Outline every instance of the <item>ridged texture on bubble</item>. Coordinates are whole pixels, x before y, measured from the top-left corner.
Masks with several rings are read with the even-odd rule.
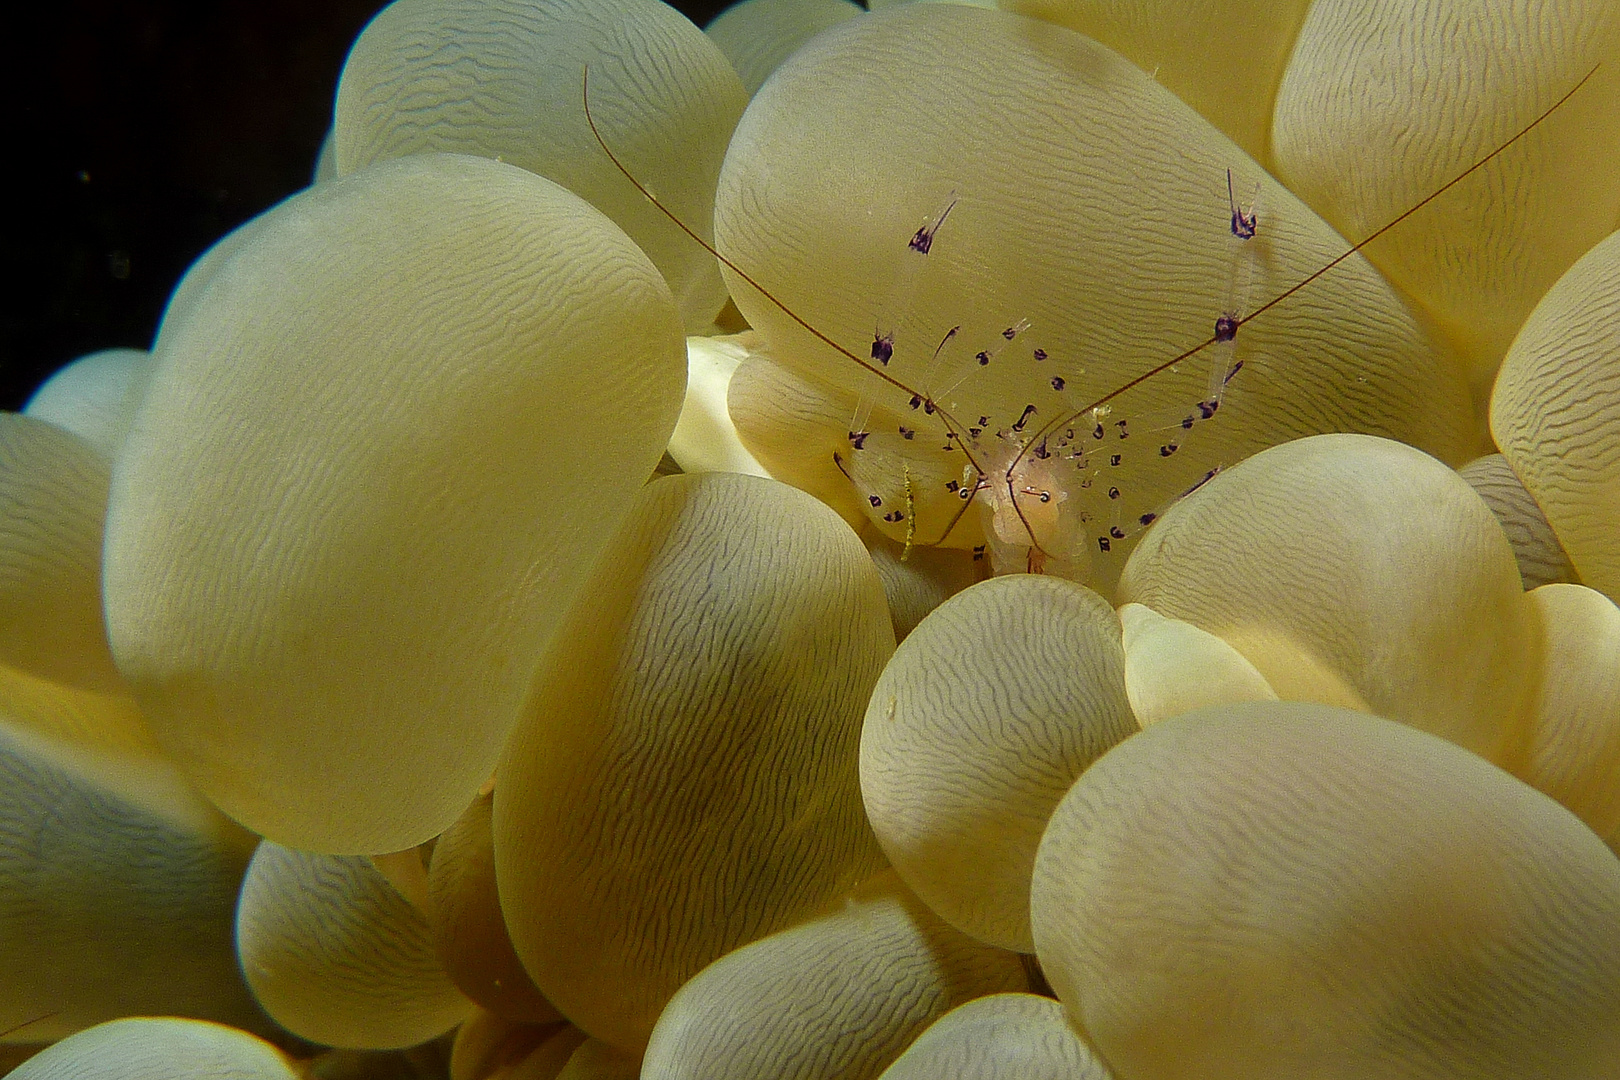
[[[476,799],[435,844],[428,879],[429,904],[427,912],[438,956],[450,977],[463,992],[486,1009],[512,1020],[535,1024],[556,1022],[563,1018],[533,984],[511,944],[497,894],[492,832],[493,795],[485,794]]]
[[[1126,567],[1116,599],[1145,604],[1164,616],[1182,619],[1227,641],[1254,665],[1280,698],[1362,707],[1450,739],[1487,757],[1503,755],[1533,689],[1528,658],[1536,643],[1513,553],[1492,512],[1457,473],[1410,446],[1362,435],[1324,435],[1272,448],[1222,473],[1180,503],[1150,530]]]
[[[1583,582],[1620,603],[1620,233],[1616,233],[1591,250],[1542,299],[1524,325],[1502,365],[1491,401],[1491,431],[1505,457],[1543,511]],[[1609,72],[1620,74],[1620,61]],[[1620,105],[1611,112],[1620,118]]]
[[[840,489],[890,538],[935,545],[962,512],[965,454],[946,444],[943,408],[991,482],[1006,474],[1021,438],[1030,445],[1021,466],[1027,484],[1052,496],[1019,495],[1054,557],[1096,555],[1099,587],[1110,588],[1134,530],[1213,468],[1300,434],[1352,429],[1403,439],[1459,464],[1478,439],[1466,384],[1453,359],[1434,346],[1404,300],[1359,256],[1244,326],[1230,350],[1210,349],[1137,384],[1108,403],[1106,451],[1089,440],[1091,404],[1209,338],[1223,310],[1252,311],[1345,251],[1345,241],[1200,116],[1129,61],[1062,26],[956,4],[914,3],[838,25],[793,55],[755,96],[731,143],[716,200],[718,248],[803,320],[856,356],[839,355],[733,274],[732,294],[774,363],[791,370],[806,392],[739,408],[745,364],[732,384],[732,413],[744,442],[777,478]],[[1259,231],[1249,243],[1233,238],[1227,170],[1243,209],[1255,204]],[[892,353],[879,378],[856,363],[892,331]],[[1212,417],[1181,428],[1241,359]],[[984,542],[972,513],[959,522],[953,547]],[[909,243],[950,205],[923,257]],[[1036,431],[1047,431],[1052,457],[1035,457]],[[849,437],[851,417],[870,435],[857,450]],[[986,488],[975,501],[1008,500],[1005,491]],[[1065,417],[1074,417],[1075,436],[1062,448]],[[903,486],[908,468],[916,490],[909,508]],[[780,444],[791,465],[763,448]],[[1119,440],[1118,421],[1135,432]]]
[[[1276,91],[1311,0],[1290,0],[1261,4],[1228,0],[1004,0],[1003,8],[1062,25],[1091,37],[1126,57],[1178,96],[1257,160],[1266,161]]]
[[[299,851],[264,841],[255,853],[243,883],[237,921],[238,952],[246,979],[263,1008],[290,1032],[323,1045],[356,1049],[389,1049],[412,1046],[442,1034],[471,1014],[474,1005],[456,989],[438,961],[425,915],[398,893],[366,857],[324,855]]]
[[[642,1080],[874,1080],[929,1024],[963,1002],[989,994],[1028,989],[1023,964],[1017,955],[977,942],[949,926],[908,890],[891,871],[865,882],[841,903],[814,919],[734,951],[710,965],[679,990],[660,1017],[643,1061]]]
[[[1530,746],[1527,765],[1518,775],[1571,810],[1612,846],[1620,851],[1620,608],[1602,594],[1577,584],[1554,584],[1535,589],[1526,597],[1545,622],[1545,648],[1540,690],[1529,724]]]
[[[1620,860],[1569,811],[1470,752],[1405,725],[1325,706],[1272,702],[1218,707],[1167,720],[1122,743],[1083,774],[1052,817],[1036,865],[1031,914],[1040,964],[1074,1021],[1118,1075],[1138,1080],[1229,1077],[1418,1080],[1496,1080],[1505,1076],[1592,1080],[1613,1075],[1620,1033]]]
[[[192,314],[158,352],[158,369],[114,475],[104,563],[106,610],[115,656],[165,748],[225,812],[273,839],[311,850],[372,853],[410,848],[453,823],[491,773],[543,644],[662,451],[679,407],[685,367],[679,320],[658,272],[613,223],[555,184],[514,167],[467,156],[425,155],[389,162],[310,190],[273,210],[206,288]]]
[[[746,91],[752,96],[781,62],[818,33],[864,13],[864,8],[848,0],[743,0],[728,6],[703,29],[736,70]]]
[[[0,1016],[7,1027],[50,1013],[9,1037],[22,1042],[56,1039],[121,1016],[144,1014],[192,1016],[263,1030],[270,1026],[254,1003],[237,969],[232,936],[236,896],[253,840],[207,804],[163,760],[129,751],[89,750],[0,720],[0,972]]]
[[[733,949],[800,920],[878,869],[883,860],[862,811],[857,770],[860,721],[873,685],[893,649],[893,635],[877,574],[859,540],[827,507],[776,481],[727,473],[667,477],[644,488],[630,519],[606,554],[582,604],[569,616],[536,674],[535,690],[499,768],[493,832],[501,902],[517,953],[545,996],[586,1032],[626,1050],[640,1050],[670,995],[705,965]]]
[[[1575,571],[1540,507],[1524,486],[1505,457],[1498,453],[1481,457],[1464,466],[1459,473],[1481,497],[1496,515],[1513,549],[1524,586],[1528,591],[1546,584],[1576,582]]]
[[[295,1080],[300,1075],[276,1048],[249,1033],[218,1024],[169,1017],[116,1019],[79,1033],[44,1050],[9,1074],[11,1080]]]
[[[1028,885],[1037,847],[1048,817],[1075,779],[1100,754],[1138,728],[1126,698],[1120,622],[1107,602],[1088,588],[1057,578],[1018,574],[977,584],[944,603],[921,622],[895,653],[873,692],[861,736],[861,787],[868,815],[886,855],[909,887],[955,928],[1002,948],[1031,952]]]
[[[127,433],[150,371],[151,355],[142,349],[116,348],[90,353],[61,368],[34,392],[22,410],[25,415],[50,422],[85,439],[111,461]]]
[[[639,1080],[641,1074],[642,1056],[623,1051],[597,1039],[588,1039],[576,1049],[565,1067],[558,1075],[557,1080]]]
[[[1243,655],[1220,638],[1183,620],[1166,618],[1140,603],[1127,603],[1120,608],[1119,615],[1123,631],[1125,691],[1138,724],[1143,727],[1203,706],[1278,699],[1268,682]]]
[[[913,546],[908,552],[902,544],[891,540],[868,525],[860,532],[882,581],[897,641],[902,640],[932,611],[950,597],[989,575],[989,568],[985,561],[958,549]]]
[[[133,700],[126,695],[96,693],[62,685],[0,665],[0,713],[8,722],[88,750],[150,758],[160,757],[158,746]]]
[[[162,349],[165,339],[173,337],[189,316],[215,276],[236,253],[245,247],[260,225],[271,217],[274,208],[248,220],[218,240],[189,265],[169,297],[162,314],[152,347],[154,356]]]
[[[592,114],[606,142],[629,170],[683,222],[702,235],[710,235],[714,187],[729,137],[749,98],[719,48],[676,10],[656,0],[397,0],[377,14],[355,42],[341,76],[334,112],[337,171],[342,176],[375,162],[425,152],[454,152],[495,158],[552,179],[592,203],[621,226],[655,263],[669,282],[688,332],[703,332],[726,300],[713,258],[658,211],[621,175],[593,138],[583,108],[582,81],[589,66]]]
[[[106,691],[122,689],[103,627],[100,572],[103,522],[107,506],[110,458],[85,439],[45,420],[13,413],[0,413],[0,662],[44,678],[89,690]]]
[[[1031,994],[1011,993],[986,996],[964,1004],[934,1022],[882,1075],[882,1080],[1112,1080],[1112,1075],[1070,1025],[1061,1002]]]
[[[1620,212],[1620,8],[1605,0],[1481,4],[1468,0],[1318,0],[1312,5],[1277,95],[1271,147],[1280,179],[1352,240],[1360,240],[1416,204],[1520,131],[1602,62],[1591,82],[1540,127],[1463,184],[1368,248],[1367,255],[1388,277],[1420,303],[1469,356],[1477,389],[1488,393],[1491,374],[1540,295],[1583,253],[1612,229]]]

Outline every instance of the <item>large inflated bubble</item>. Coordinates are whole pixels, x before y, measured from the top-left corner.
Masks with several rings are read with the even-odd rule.
[[[689,333],[703,332],[721,308],[726,294],[712,258],[644,199],[601,151],[591,133],[582,104],[582,81],[589,66],[593,119],[616,156],[684,222],[705,236],[710,230],[714,187],[731,132],[748,99],[735,73],[715,45],[676,10],[656,0],[399,0],[380,11],[358,38],[343,69],[335,106],[334,136],[337,171],[341,176],[378,161],[432,151],[472,154],[501,160],[554,180],[592,203],[626,231],[666,276]]]
[[[803,391],[775,405],[766,394],[739,408],[747,362],[732,384],[733,415],[745,443],[774,474],[865,514],[893,539],[971,547],[988,539],[1015,548],[1036,541],[1049,561],[1087,564],[1106,589],[1143,523],[1212,470],[1282,440],[1321,431],[1357,430],[1404,439],[1458,464],[1478,440],[1461,371],[1430,341],[1403,299],[1359,257],[1245,325],[1231,342],[1213,342],[1218,317],[1246,315],[1343,253],[1348,245],[1226,138],[1136,66],[1071,30],[1019,16],[952,4],[912,4],[839,25],[794,54],[756,95],[734,136],[716,196],[718,248],[795,314],[853,355],[839,354],[733,273],[728,278],[737,305],[763,340],[760,362],[788,368]],[[1259,219],[1251,240],[1233,234],[1235,210]],[[1212,344],[1177,364],[1174,357],[1203,343]],[[973,494],[979,468],[989,485]]]
[[[390,885],[366,857],[303,853],[264,841],[256,852],[242,887],[237,932],[241,964],[251,988],[268,1013],[294,1034],[324,1045],[360,1049],[388,1049],[413,1046],[443,1033],[470,1015],[474,1005],[457,990],[437,960],[426,916]]]
[[[188,317],[159,348],[155,376],[114,474],[105,553],[107,621],[115,655],[166,749],[218,805],[260,833],[307,849],[367,853],[403,850],[448,827],[490,774],[545,640],[664,447],[678,410],[685,367],[679,320],[658,271],[616,226],[571,193],[526,171],[472,156],[421,155],[385,163],[308,191],[273,210],[213,276]]]
[[[33,1020],[8,1037],[17,1041],[52,1040],[122,1016],[148,1014],[190,1016],[271,1031],[238,972],[232,938],[236,897],[254,841],[200,798],[166,761],[128,746],[70,742],[0,718],[0,971],[0,1014],[9,1026]]]
[[[536,675],[534,692],[498,770],[493,835],[501,901],[518,954],[544,995],[587,1033],[628,1050],[640,1049],[669,996],[702,967],[736,947],[799,921],[876,870],[883,861],[861,808],[857,764],[860,718],[878,675],[893,649],[893,634],[878,576],[859,538],[826,507],[778,482],[726,472],[663,478],[647,486],[589,586],[589,600],[566,619]]]
[[[984,941],[1021,952],[1033,951],[1028,922],[1029,882],[1037,846],[1049,815],[1072,783],[1095,758],[1138,728],[1126,696],[1120,622],[1107,602],[1086,587],[1057,578],[1017,575],[980,583],[947,601],[924,619],[896,651],[873,692],[861,737],[861,785],[868,816],[890,862],[913,890],[952,925]]]
[[[280,1051],[249,1033],[214,1023],[166,1017],[117,1019],[83,1031],[48,1048],[9,1074],[14,1080],[294,1080],[301,1075]]]
[[[1148,533],[1126,567],[1117,595],[1219,636],[1251,662],[1279,698],[1364,708],[1433,732],[1487,756],[1510,754],[1513,733],[1532,693],[1536,629],[1525,605],[1516,561],[1494,514],[1457,473],[1409,445],[1348,433],[1303,439],[1267,450],[1216,477],[1177,505]]]
[[[654,1030],[643,1064],[643,1080],[750,1080],[766,1076],[786,1080],[873,1080],[935,1019],[964,1002],[988,994],[1027,989],[1025,970],[1018,956],[977,942],[944,923],[890,872],[872,879],[827,913],[730,953],[701,971],[673,997]]]
[[[1083,775],[1053,815],[1036,863],[1031,915],[1040,964],[1075,1022],[1118,1075],[1144,1080],[1235,1075],[1260,1080],[1313,1076],[1469,1080],[1531,1075],[1586,1080],[1613,1076],[1620,1033],[1620,862],[1586,826],[1553,800],[1452,743],[1384,719],[1319,705],[1272,702],[1216,707],[1166,720],[1119,745]]]
[[[1595,247],[1559,280],[1530,314],[1503,363],[1491,400],[1491,430],[1506,459],[1545,515],[1583,583],[1620,602],[1620,412],[1620,232]]]
[[[1112,1075],[1070,1024],[1061,1002],[1031,994],[1008,993],[985,996],[960,1006],[933,1023],[882,1075],[882,1080],[1112,1080]]]

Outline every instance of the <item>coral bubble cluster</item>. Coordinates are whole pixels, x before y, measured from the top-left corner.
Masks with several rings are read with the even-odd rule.
[[[314,185],[221,239],[179,282],[151,349],[86,356],[0,424],[0,1054],[23,1080],[365,1077],[466,1080],[1411,1078],[1614,1077],[1620,1029],[1620,236],[1620,8],[1577,0],[1485,10],[1455,0],[1111,5],[1083,0],[848,5],[841,0],[744,0],[703,33],[658,0],[396,0],[358,37],[342,76],[327,161]]]

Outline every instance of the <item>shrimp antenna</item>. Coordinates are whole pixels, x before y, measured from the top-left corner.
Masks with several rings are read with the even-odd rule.
[[[1350,247],[1329,262],[1246,315],[1232,319],[1231,324],[1202,342],[1126,382],[1085,407],[1044,426],[1028,445],[1033,445],[1044,435],[1111,401],[1139,385],[1222,341],[1229,340],[1238,328],[1298,293],[1399,225],[1508,150],[1559,109],[1588,83],[1602,66],[1599,62],[1556,101],[1504,142],[1418,202]],[[1027,444],[1012,461],[1005,478],[1011,494],[1011,474],[1029,450]]]
[[[54,1010],[34,1017],[21,1023],[0,1031],[0,1038],[7,1037],[28,1027],[59,1015],[59,1010]]]
[[[589,94],[589,67],[587,63],[582,79],[582,100],[585,117],[595,141],[618,171],[665,217],[710,254],[768,300],[774,306],[818,340],[883,381],[910,396],[914,393],[910,387],[824,333],[788,307],[755,279],[667,208],[627,167],[613,151],[599,130],[590,109]],[[960,434],[961,427],[947,410],[937,402],[929,402],[982,482],[987,475]],[[981,486],[977,484],[950,521],[940,542],[953,530]],[[918,237],[913,237],[913,246],[919,242]],[[954,200],[946,213],[955,205]]]

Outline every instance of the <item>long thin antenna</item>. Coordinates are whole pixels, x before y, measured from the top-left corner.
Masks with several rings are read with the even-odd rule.
[[[915,393],[910,387],[831,338],[788,307],[744,270],[662,204],[633,174],[621,161],[607,143],[596,125],[589,103],[589,65],[585,65],[582,81],[582,105],[593,137],[615,167],[656,209],[714,257],[815,338],[880,379],[908,395]],[[960,434],[960,426],[942,405],[931,400],[930,404],[953,436],[953,440],[982,480],[986,474]],[[947,527],[945,537],[960,519],[964,511],[958,511]],[[935,225],[942,222],[952,207],[947,207]],[[965,503],[970,503],[978,488],[978,484]],[[923,230],[911,240],[915,247]]]
[[[21,1023],[0,1031],[0,1038],[8,1037],[28,1027],[59,1015],[59,1010],[54,1010],[42,1014]]]

